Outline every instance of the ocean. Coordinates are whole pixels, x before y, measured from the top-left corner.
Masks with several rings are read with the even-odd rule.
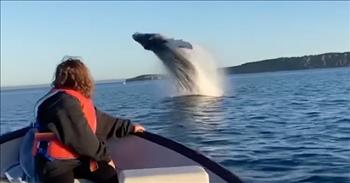
[[[224,96],[218,97],[192,96],[176,96],[171,90],[171,83],[166,80],[160,80],[131,82],[126,84],[118,83],[106,83],[97,85],[94,99],[97,107],[115,116],[128,118],[145,126],[148,131],[155,133],[174,140],[200,152],[227,168],[241,178],[245,182],[260,183],[299,182],[350,182],[350,68],[324,69],[250,74],[230,75],[225,78]],[[32,122],[35,102],[48,91],[48,88],[7,89],[1,91],[1,134],[21,128]]]

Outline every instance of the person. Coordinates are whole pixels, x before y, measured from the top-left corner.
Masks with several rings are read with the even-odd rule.
[[[54,79],[50,92],[39,100],[36,107],[36,125],[38,132],[42,133],[47,132],[51,132],[55,138],[44,141],[40,141],[37,147],[37,152],[35,156],[35,167],[39,181],[46,183],[73,183],[75,178],[82,178],[90,180],[94,182],[114,183],[118,182],[115,166],[107,149],[106,145],[106,141],[111,138],[118,138],[123,137],[131,133],[143,132],[146,129],[141,125],[132,123],[129,119],[116,118],[100,110],[94,106],[92,99],[94,88],[94,83],[88,69],[80,59],[72,57],[64,60],[56,68]]]

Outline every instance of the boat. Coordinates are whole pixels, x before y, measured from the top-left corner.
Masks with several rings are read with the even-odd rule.
[[[202,154],[179,143],[159,135],[147,132],[133,134],[123,138],[108,140],[108,147],[113,160],[117,167],[117,171],[120,183],[125,183],[170,182],[215,183],[238,183],[242,182],[239,177],[234,174],[217,163],[211,160]],[[25,135],[30,128],[29,126],[15,131],[10,132],[0,136],[0,171],[1,183],[10,182],[7,172],[12,167],[19,165],[20,148]],[[90,182],[85,180],[76,180],[76,182]]]

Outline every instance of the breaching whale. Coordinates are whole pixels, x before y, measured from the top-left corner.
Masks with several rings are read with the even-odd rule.
[[[132,36],[135,41],[142,45],[145,50],[153,51],[164,64],[166,67],[175,78],[177,85],[182,88],[190,92],[193,92],[197,90],[197,85],[195,82],[196,70],[194,66],[191,62],[186,56],[184,49],[188,49],[192,50],[193,46],[188,42],[182,40],[178,40],[164,37],[163,35],[156,33],[134,33]]]

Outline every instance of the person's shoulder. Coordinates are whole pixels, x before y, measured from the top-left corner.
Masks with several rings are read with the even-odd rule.
[[[72,96],[64,92],[60,91],[59,91],[45,100],[40,106],[41,109],[47,109],[55,107],[66,107],[73,106],[78,104],[78,100]]]
[[[77,106],[79,103],[78,99],[73,96],[61,91],[56,94],[57,99],[59,99],[58,103],[64,107],[68,107]]]

